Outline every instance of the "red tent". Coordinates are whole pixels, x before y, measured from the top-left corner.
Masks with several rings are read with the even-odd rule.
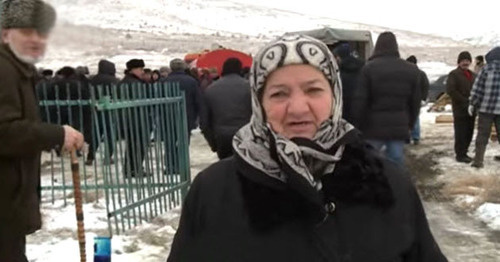
[[[209,50],[203,50],[203,51],[196,53],[189,53],[185,55],[184,60],[185,62],[189,64],[200,57],[201,56],[211,51]]]
[[[232,57],[237,58],[242,62],[242,66],[243,68],[247,67],[251,67],[252,63],[252,57],[244,53],[235,50],[227,49],[218,49],[213,51],[203,54],[193,61],[192,65],[198,68],[217,68],[218,75],[220,75],[222,71],[223,64],[227,59]]]

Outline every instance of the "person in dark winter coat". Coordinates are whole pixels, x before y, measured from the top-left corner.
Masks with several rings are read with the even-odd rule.
[[[130,87],[130,83],[131,84],[138,86],[146,83],[143,80],[144,73],[144,69],[145,65],[144,60],[140,59],[130,59],[126,64],[126,73],[124,77],[119,83],[119,85],[126,84]],[[129,92],[129,98],[132,94],[131,93],[132,90],[128,90]],[[125,90],[121,90],[123,93],[123,91],[127,92]],[[125,98],[125,95],[124,97],[121,98]]]
[[[159,81],[163,81],[171,72],[171,69],[167,66],[162,66],[161,68],[160,66],[159,73],[160,71],[160,76]]]
[[[88,91],[88,87],[79,78],[74,68],[66,66],[58,70],[59,78],[53,81],[50,87],[50,95],[49,99],[58,100],[72,100],[89,99],[90,95]],[[88,128],[83,124],[89,124],[91,120],[87,119],[88,111],[81,115],[86,119],[82,119],[80,115],[80,106],[78,105],[63,106],[56,107],[60,114],[60,124],[70,125],[75,128],[82,131]],[[89,132],[84,132],[85,136]]]
[[[47,69],[45,69],[41,72],[40,77],[40,78],[37,83],[37,96],[39,100],[44,99],[46,95],[45,94],[48,85],[49,85],[53,78],[53,70]]]
[[[144,82],[147,83],[152,83],[153,81],[152,77],[153,71],[149,68],[145,68],[144,71],[143,77],[142,77]]]
[[[161,77],[160,71],[158,70],[153,70],[151,78],[152,79],[152,83],[157,83]]]
[[[490,137],[492,123],[494,124],[497,131],[498,138],[500,138],[500,52],[500,47],[496,47],[487,53],[486,58],[487,64],[482,68],[473,85],[469,101],[469,115],[473,116],[478,111],[478,128],[475,145],[475,155],[472,166],[477,168],[481,168],[485,165],[483,163],[485,151]]]
[[[425,102],[427,99],[429,87],[429,82],[428,78],[426,74],[423,70],[419,69],[420,76],[421,96],[421,101]],[[412,140],[415,145],[419,145],[421,136],[420,122],[419,117],[416,118],[415,124],[410,134]],[[405,60],[411,63],[416,65],[417,63],[417,58],[413,55],[411,55]]]
[[[124,175],[126,178],[135,177],[143,177],[147,175],[143,169],[143,163],[147,152],[146,150],[149,144],[149,137],[144,135],[143,128],[145,128],[141,123],[142,120],[140,112],[142,112],[137,108],[136,108],[123,112],[126,117],[125,122],[120,124],[125,133],[124,137],[126,141],[126,153],[124,165]],[[119,82],[120,98],[124,99],[132,100],[138,97],[140,93],[144,93],[146,88],[146,84],[143,79],[145,63],[142,59],[131,59],[126,63],[127,73],[123,79]],[[149,131],[145,133],[149,134]]]
[[[203,94],[205,92],[208,87],[212,84],[213,80],[213,79],[208,69],[207,68],[203,68],[202,70],[201,68],[200,83],[200,88]]]
[[[90,97],[87,80],[79,77],[76,73],[75,69],[68,66],[66,66],[57,71],[58,77],[53,80],[49,86],[47,99],[55,101],[66,101],[75,102],[81,100],[88,100]],[[86,142],[89,143],[92,136],[91,123],[91,114],[90,107],[86,105],[59,105],[55,106],[49,106],[49,110],[50,122],[65,125],[69,125],[83,133]],[[56,150],[57,155],[60,156],[60,150]],[[76,153],[80,156],[80,150]]]
[[[363,132],[363,137],[376,148],[381,150],[385,149],[385,154],[391,159],[404,166],[404,154],[403,150],[405,141],[409,139],[409,134],[415,123],[420,110],[421,90],[419,80],[419,71],[417,67],[400,58],[396,36],[391,32],[384,32],[378,37],[373,54],[362,70],[362,82],[354,100],[353,124]]]
[[[234,155],[216,163],[201,172],[194,180],[184,202],[178,230],[175,235],[168,261],[273,261],[341,261],[364,262],[368,261],[437,262],[447,261],[432,236],[418,195],[410,179],[399,165],[387,160],[361,140],[355,128],[342,118],[342,99],[337,66],[332,55],[325,44],[311,37],[295,35],[286,35],[264,46],[255,57],[251,73],[252,101],[253,113],[251,122],[238,131],[233,140]]]
[[[186,104],[186,108],[188,132],[188,138],[191,134],[191,131],[197,127],[197,120],[201,111],[202,103],[201,98],[202,100],[201,92],[199,89],[199,84],[197,80],[191,76],[186,73],[187,65],[182,59],[176,58],[178,59],[173,59],[170,63],[170,69],[173,71],[162,82],[172,84],[178,83],[180,90],[184,92]]]
[[[338,46],[334,49],[334,55],[335,55],[339,65],[342,85],[343,106],[343,118],[349,122],[352,122],[352,112],[354,95],[357,89],[360,84],[360,75],[361,69],[365,62],[357,58],[352,55],[349,45],[345,43]]]
[[[55,22],[55,11],[53,7],[39,0],[18,0],[16,1],[3,1],[1,8],[0,20],[2,41],[0,45],[0,195],[0,261],[19,262],[28,262],[25,253],[25,236],[34,232],[41,228],[40,199],[40,156],[42,150],[49,150],[57,147],[66,150],[73,150],[83,147],[83,135],[71,127],[41,122],[37,97],[35,92],[36,72],[34,65],[43,57],[51,30]]]
[[[36,85],[36,89],[37,97],[39,101],[43,100],[47,100],[47,98],[49,95],[48,91],[50,90],[50,86],[52,82],[53,78],[53,71],[49,69],[44,69],[41,73],[40,78],[37,83]],[[56,119],[55,115],[53,115],[49,117],[50,111],[50,106],[40,106],[40,113],[42,121],[43,122],[45,122],[49,123],[55,119]]]
[[[98,73],[90,79],[90,85],[93,90],[95,99],[98,100],[105,96],[115,97],[114,93],[119,81],[116,77],[116,68],[114,63],[104,59],[99,61],[98,66]],[[112,116],[108,113],[98,112],[99,116],[97,120],[97,124],[101,137],[94,137],[98,134],[93,134],[89,144],[89,148],[85,165],[91,165],[95,158],[95,153],[100,145],[101,138],[106,140],[108,142],[107,147],[109,157],[111,160],[114,150],[111,134],[113,131],[112,126],[117,127],[118,121],[112,123]],[[118,120],[119,116],[114,118]],[[94,121],[92,125],[95,125]]]
[[[470,53],[466,51],[464,51],[459,54],[457,61],[458,66],[448,74],[447,83],[447,94],[451,97],[452,103],[453,119],[455,138],[455,143],[454,148],[457,162],[469,163],[473,160],[467,154],[468,149],[473,137],[475,115],[472,116],[468,114],[469,98],[473,83],[474,83],[475,75],[469,68],[472,60]]]
[[[205,110],[203,110],[200,120],[201,129],[204,136],[213,151],[217,152],[219,159],[223,159],[232,155],[232,139],[235,133],[243,126],[249,122],[251,115],[251,99],[250,86],[248,81],[241,77],[242,62],[236,58],[228,58],[223,65],[222,75],[220,79],[208,87],[204,94],[205,102]]]
[[[90,82],[94,89],[95,98],[98,100],[103,96],[113,96],[113,88],[119,84],[119,80],[116,77],[116,68],[114,63],[110,61],[104,59],[99,61],[98,66],[98,72],[95,76],[90,79]],[[101,95],[99,92],[99,87],[101,87]]]

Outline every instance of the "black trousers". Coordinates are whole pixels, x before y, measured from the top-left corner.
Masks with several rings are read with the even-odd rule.
[[[171,130],[168,132],[166,132],[166,136],[163,140],[164,144],[164,159],[165,167],[170,170],[174,173],[178,173],[180,169],[178,164],[179,158],[179,137],[176,130]],[[191,130],[188,130],[186,135],[188,144],[189,149],[191,134]]]
[[[28,262],[28,261],[25,255],[25,244],[26,244],[24,235],[17,235],[12,233],[8,233],[3,230],[0,230],[0,261],[11,262]]]
[[[153,129],[155,117],[152,108],[139,108],[123,111],[126,113],[127,119],[126,123],[122,123],[125,134],[124,138],[126,141],[126,150],[124,166],[125,173],[125,177],[140,175],[144,173],[143,167],[143,163],[147,153],[148,153],[148,149],[151,142],[151,137]]]
[[[500,133],[498,132],[500,129],[500,115],[491,114],[483,113],[479,113],[478,120],[478,131],[476,137],[476,144],[475,142],[476,153],[474,158],[474,162],[478,164],[482,164],[484,159],[485,152],[491,132],[491,127],[493,123],[497,131],[497,137],[500,142]]]
[[[87,157],[87,160],[95,160],[95,153],[98,149],[100,144],[104,139],[104,131],[106,131],[107,137],[107,146],[109,150],[109,155],[111,159],[114,152],[112,137],[111,121],[109,117],[105,117],[104,115],[99,116],[99,121],[98,126],[101,137],[95,137],[97,136],[96,132],[91,132],[91,136],[88,142],[89,144],[89,149]],[[118,126],[114,125],[115,128],[118,128]],[[115,138],[117,141],[118,139],[116,136]]]
[[[150,143],[149,139],[150,131],[144,132],[140,126],[135,126],[135,125],[126,130],[127,134],[126,139],[126,152],[124,165],[125,175],[127,176],[131,175],[134,176],[143,172],[142,166],[147,152],[147,149]]]
[[[475,117],[471,117],[466,113],[461,112],[459,115],[454,112],[453,116],[454,122],[454,126],[455,144],[454,146],[456,157],[462,157],[466,156],[468,149],[473,137],[474,125]]]

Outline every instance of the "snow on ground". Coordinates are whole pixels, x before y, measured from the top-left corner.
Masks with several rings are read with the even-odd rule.
[[[76,235],[77,228],[76,223],[74,202],[72,197],[68,197],[66,207],[61,199],[57,200],[52,204],[49,197],[50,193],[44,192],[44,199],[42,205],[43,228],[27,238],[27,256],[30,262],[61,261],[62,256],[68,261],[78,261],[79,251]],[[181,210],[180,205],[154,219],[148,223],[144,223],[120,235],[114,235],[111,240],[112,250],[112,261],[118,262],[141,261],[154,262],[165,261],[168,255],[173,237],[176,231]],[[106,207],[103,199],[96,203],[83,203],[84,219],[84,225],[86,232],[86,249],[87,261],[92,261],[94,252],[93,250],[94,236],[109,236]],[[218,160],[216,154],[211,152],[199,130],[194,130],[191,140],[190,153],[191,174],[194,176],[210,164]],[[46,153],[42,162],[50,159]]]
[[[489,226],[494,229],[500,231],[500,204],[496,203],[486,203],[482,205],[476,210],[475,215],[478,217]]]
[[[500,155],[500,147],[499,143],[490,141],[488,144],[484,160],[484,168],[477,169],[467,164],[456,162],[453,147],[454,142],[453,137],[453,123],[447,123],[440,124],[435,122],[437,115],[445,115],[452,116],[451,107],[447,106],[445,112],[427,112],[430,105],[421,108],[420,120],[421,124],[422,144],[432,145],[422,149],[416,148],[412,148],[412,153],[419,154],[426,154],[432,151],[440,151],[439,158],[434,159],[438,163],[435,168],[441,171],[442,174],[437,177],[436,184],[442,183],[447,184],[454,181],[475,175],[486,178],[491,177],[498,178],[500,175],[499,167],[500,163],[492,158],[496,155]],[[471,212],[471,214],[484,222],[494,230],[500,230],[500,203],[490,203],[486,202],[478,207],[476,210]],[[480,194],[474,195],[463,194],[455,197],[454,202],[459,206],[469,206],[482,200]],[[473,140],[469,148],[469,156],[474,157],[474,146],[475,140]],[[477,131],[477,128],[474,134],[474,139]],[[483,190],[479,188],[476,190]]]

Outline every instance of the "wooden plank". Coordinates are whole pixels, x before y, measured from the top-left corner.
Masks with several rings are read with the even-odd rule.
[[[437,115],[435,119],[435,123],[440,124],[454,123],[453,122],[453,116],[448,114],[440,114],[442,115]]]

